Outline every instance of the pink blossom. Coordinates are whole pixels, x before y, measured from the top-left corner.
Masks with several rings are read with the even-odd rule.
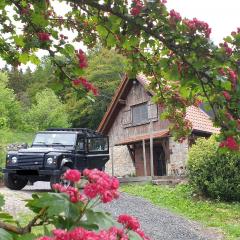
[[[230,101],[231,100],[231,96],[230,95],[227,91],[223,91],[222,93],[224,97],[227,101]]]
[[[150,238],[148,238],[142,230],[138,229],[134,231],[144,240],[150,240]]]
[[[225,70],[222,68],[221,68],[218,70],[220,75],[225,76],[226,74]]]
[[[222,45],[225,50],[225,51],[228,56],[231,56],[233,51],[232,48],[230,48],[227,42],[223,42],[225,43]]]
[[[230,78],[230,80],[232,84],[232,88],[235,89],[236,89],[238,76],[237,76],[236,72],[231,69],[228,69],[228,73]]]
[[[72,81],[73,85],[77,86],[81,84],[81,80],[78,78],[79,79],[75,79]]]
[[[87,59],[85,54],[83,50],[79,49],[78,53],[77,51],[76,53],[77,59],[78,57],[79,67],[82,69],[88,67]]]
[[[118,222],[122,224],[128,229],[135,230],[139,229],[140,225],[137,219],[131,216],[127,215],[120,215],[118,218]]]
[[[133,6],[130,11],[131,15],[136,16],[140,14],[143,8],[143,4],[141,0],[133,0]]]
[[[92,199],[99,195],[100,198],[104,203],[112,201],[113,199],[117,199],[119,195],[117,191],[119,184],[118,180],[115,178],[111,177],[105,173],[96,169],[92,170],[87,170],[87,169],[83,171],[83,175],[86,176],[89,182],[85,185],[84,190],[84,194],[90,199]]]
[[[53,240],[53,238],[46,236],[42,237],[41,237],[36,240]]]
[[[181,17],[180,13],[179,13],[172,9],[170,12],[170,16],[171,20],[175,21],[173,22],[181,21],[182,18]]]
[[[81,173],[77,170],[73,169],[68,169],[64,174],[64,178],[67,180],[74,182],[78,182],[79,181],[81,177]]]
[[[222,147],[226,147],[231,150],[239,150],[239,145],[236,141],[232,136],[228,136],[226,140],[221,142],[219,146]]]
[[[39,32],[37,35],[40,41],[45,42],[50,40],[50,34],[45,32]]]
[[[197,30],[203,32],[206,38],[209,38],[211,33],[211,27],[210,29],[208,24],[209,23],[207,23],[203,21],[201,21],[196,18],[192,19],[194,20],[184,19],[183,22],[190,30],[191,31],[196,32]]]

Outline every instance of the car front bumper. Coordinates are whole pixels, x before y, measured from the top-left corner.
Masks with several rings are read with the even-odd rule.
[[[33,170],[27,170],[23,169],[25,170],[19,169],[8,169],[6,168],[1,170],[3,171],[1,172],[6,173],[14,173],[22,175],[28,175],[28,172],[30,176],[31,175],[33,174]],[[35,173],[39,175],[45,175],[54,176],[58,176],[62,173],[61,172],[60,170],[53,170],[49,169],[47,170],[34,170]]]

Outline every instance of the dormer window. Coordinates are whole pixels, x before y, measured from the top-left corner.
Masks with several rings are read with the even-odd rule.
[[[144,103],[132,106],[131,109],[132,107],[132,124],[135,125],[147,123],[149,121],[148,116],[148,103],[146,102]]]

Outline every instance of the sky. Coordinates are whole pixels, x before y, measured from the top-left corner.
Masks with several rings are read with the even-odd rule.
[[[222,0],[168,0],[167,4],[168,10],[174,9],[180,13],[182,17],[186,17],[191,19],[195,17],[200,20],[205,21],[209,24],[212,29],[211,40],[217,44],[222,41],[225,36],[229,35],[232,31],[237,29],[237,27],[240,27],[240,13],[239,15],[240,7],[240,0],[230,0],[226,1]],[[69,9],[62,3],[60,4],[54,1],[54,6],[56,10],[59,14],[65,14]],[[0,60],[0,68],[4,66],[4,63]],[[82,46],[81,44],[77,44],[76,47]],[[41,51],[38,55],[41,56],[43,55]],[[71,33],[67,33],[69,34],[71,39]],[[32,70],[33,69],[33,65],[31,65]],[[23,66],[23,69],[27,67]]]
[[[196,17],[200,20],[205,21],[209,24],[212,29],[211,39],[217,44],[222,41],[223,38],[231,33],[232,31],[237,29],[237,27],[240,27],[240,13],[239,15],[240,7],[240,0],[226,0],[228,1],[222,0],[168,0],[167,5],[168,9],[174,9],[180,13],[183,17],[192,18]]]

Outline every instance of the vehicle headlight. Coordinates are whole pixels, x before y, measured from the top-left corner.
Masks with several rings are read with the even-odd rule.
[[[11,162],[14,164],[16,164],[18,159],[16,158],[18,157],[14,156],[11,158]]]
[[[54,158],[50,157],[48,158],[47,159],[47,164],[49,165],[53,164],[53,159]]]

